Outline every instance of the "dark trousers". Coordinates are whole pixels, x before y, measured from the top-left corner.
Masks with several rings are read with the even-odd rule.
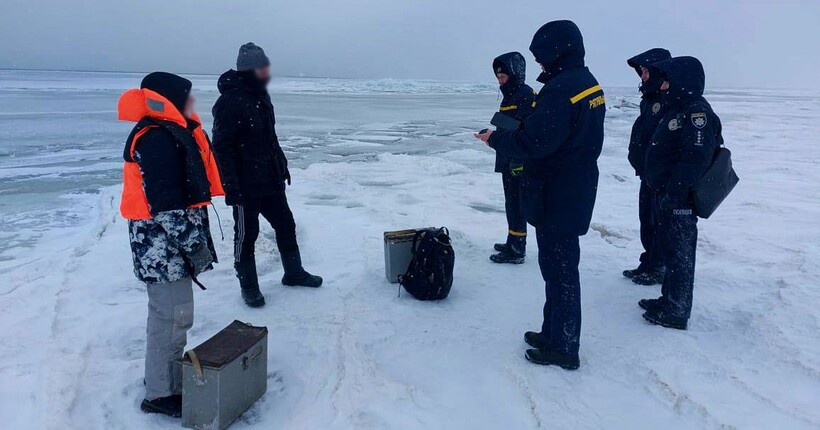
[[[581,325],[581,311],[579,269],[580,254],[579,239],[578,235],[570,235],[546,231],[536,228],[538,248],[539,264],[545,284],[546,299],[543,311],[543,321],[541,333],[549,350],[567,355],[577,355],[579,350],[579,341]]]
[[[522,247],[521,252],[526,244],[527,226],[527,221],[524,213],[523,196],[523,186],[524,182],[522,176],[514,176],[509,173],[503,173],[502,178],[505,200],[505,209],[508,226],[508,234],[507,245],[516,245]]]
[[[650,270],[665,265],[660,257],[659,242],[657,236],[658,226],[658,222],[656,197],[657,193],[648,186],[643,179],[640,186],[639,200],[640,237],[644,250],[640,257],[641,267]]]
[[[234,229],[235,260],[237,263],[254,259],[255,253],[255,243],[259,234],[259,216],[262,215],[270,224],[274,230],[279,251],[283,253],[298,251],[298,246],[296,238],[296,225],[291,211],[288,204],[285,192],[283,190],[272,195],[259,198],[244,198],[242,204],[233,207]]]
[[[663,259],[666,263],[667,270],[662,287],[663,305],[669,314],[676,317],[688,319],[691,314],[693,296],[694,278],[698,232],[697,225],[698,219],[694,212],[692,203],[688,198],[672,196],[659,197],[658,208],[659,241],[661,245]]]

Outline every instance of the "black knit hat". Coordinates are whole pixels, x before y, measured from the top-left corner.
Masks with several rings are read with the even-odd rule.
[[[141,88],[154,91],[168,99],[178,110],[181,114],[183,112],[192,87],[192,82],[180,76],[165,72],[154,72],[145,76],[141,83]]]

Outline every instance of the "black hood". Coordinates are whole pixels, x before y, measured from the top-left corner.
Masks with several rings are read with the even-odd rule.
[[[536,61],[544,67],[545,72],[538,78],[539,82],[545,82],[565,70],[584,66],[585,51],[582,34],[576,24],[567,20],[549,22],[541,27],[534,36],[529,49],[535,57]]]
[[[493,64],[493,70],[495,74],[501,72],[508,75],[511,81],[515,81],[519,83],[524,83],[526,80],[526,61],[522,54],[518,52],[509,52],[494,59]]]
[[[266,92],[266,84],[256,79],[254,70],[246,71],[237,71],[232,69],[223,73],[218,80],[218,89],[221,95],[232,91],[240,90],[256,92]]]
[[[151,90],[163,96],[174,105],[181,114],[184,114],[185,107],[192,88],[192,82],[178,75],[165,72],[152,72],[143,78],[140,88]]]
[[[667,92],[667,99],[671,102],[682,102],[703,96],[705,85],[705,73],[701,62],[697,59],[693,57],[676,57],[668,60],[653,64],[650,70],[650,74],[655,74],[664,80],[669,81],[670,88]]]
[[[660,48],[654,48],[633,57],[627,60],[627,64],[634,69],[639,76],[642,76],[641,66],[650,69],[653,64],[663,61],[671,59],[671,55],[668,50]],[[658,92],[662,83],[662,79],[656,74],[650,72],[649,81],[641,83],[640,90],[644,95],[652,95]]]

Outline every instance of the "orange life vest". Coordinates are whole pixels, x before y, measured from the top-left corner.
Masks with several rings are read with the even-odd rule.
[[[132,89],[124,92],[120,97],[118,103],[118,119],[123,121],[138,122],[145,117],[163,121],[169,121],[187,128],[187,122],[185,118],[174,105],[163,96],[149,89]],[[124,165],[123,188],[120,210],[123,217],[132,220],[151,219],[150,208],[144,191],[142,173],[137,163],[126,161]],[[203,130],[198,116],[195,114],[191,119],[200,124],[192,133],[200,151],[207,176],[210,183],[210,196],[225,196],[215,158],[212,153],[209,141]],[[157,126],[148,126],[136,133],[130,143],[129,148],[132,160],[138,140],[149,130]],[[208,205],[211,201],[204,201],[189,206],[196,207]]]

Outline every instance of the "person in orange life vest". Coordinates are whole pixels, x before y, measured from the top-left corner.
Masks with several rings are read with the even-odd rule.
[[[216,163],[211,152],[210,143],[193,108],[194,99],[190,94],[192,83],[178,75],[155,71],[144,78],[139,89],[132,89],[123,93],[118,102],[118,119],[137,123],[126,140],[123,157],[125,161],[121,213],[128,221],[131,251],[136,277],[147,284],[149,312],[148,318],[145,369],[146,399],[140,404],[143,411],[177,417],[181,415],[181,360],[186,342],[186,334],[193,324],[193,298],[192,283],[200,273],[211,269],[217,259],[210,232],[207,209],[212,197],[224,195]]]

